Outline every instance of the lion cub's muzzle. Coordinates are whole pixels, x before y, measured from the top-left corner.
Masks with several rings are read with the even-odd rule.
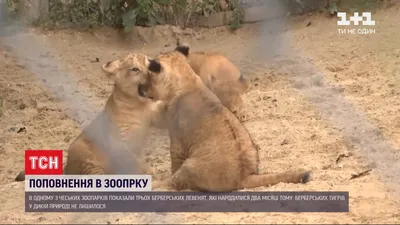
[[[148,98],[153,100],[153,97],[149,95],[148,94],[148,90],[150,89],[150,85],[149,83],[145,83],[143,84],[139,84],[138,87],[138,93],[141,97]]]
[[[240,120],[242,120],[243,114],[243,106],[241,105],[239,106],[234,107],[236,108],[229,108],[230,111]]]

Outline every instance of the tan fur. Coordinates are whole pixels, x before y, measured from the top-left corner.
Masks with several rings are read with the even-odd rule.
[[[142,54],[130,54],[123,59],[110,62],[101,66],[104,72],[115,80],[114,87],[111,95],[107,101],[103,111],[96,118],[72,143],[68,149],[67,161],[64,170],[64,174],[114,174],[120,172],[115,169],[120,164],[125,163],[125,170],[140,174],[151,174],[151,169],[144,160],[144,156],[141,148],[146,137],[149,126],[158,119],[159,111],[164,107],[161,101],[153,101],[139,94],[139,85],[146,85],[148,72],[147,68],[150,58]],[[21,181],[25,179],[23,171],[15,180]],[[114,156],[117,162],[110,160],[110,154]],[[95,139],[91,138],[93,134],[98,135]]]
[[[222,104],[235,114],[239,119],[241,116],[243,104],[242,95],[248,91],[250,84],[248,80],[242,76],[238,68],[225,56],[219,53],[213,52],[189,52],[188,58],[188,62],[196,74],[200,76],[205,85],[221,100]],[[189,48],[191,47],[187,44],[183,44],[179,46],[185,46]]]
[[[240,122],[203,83],[190,66],[181,52],[175,51],[159,55],[156,59],[162,67],[161,71],[152,70],[150,78],[151,86],[148,90],[147,95],[163,101],[167,106],[166,118],[170,139],[170,149],[172,178],[168,182],[170,188],[181,190],[189,189],[203,191],[214,191],[218,192],[272,185],[282,182],[293,183],[308,182],[311,178],[311,172],[303,170],[272,174],[258,174],[259,159],[258,152],[248,132]],[[153,188],[158,188],[162,183],[153,183]]]

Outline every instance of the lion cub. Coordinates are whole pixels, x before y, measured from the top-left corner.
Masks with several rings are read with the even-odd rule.
[[[243,105],[242,95],[249,90],[250,82],[242,75],[237,67],[225,56],[221,54],[213,52],[191,52],[190,46],[187,44],[180,44],[175,48],[186,56],[189,64],[195,73],[199,75],[204,84],[219,98],[223,105],[236,115],[240,119],[241,112]]]
[[[150,64],[150,58],[142,54],[130,54],[122,59],[109,62],[103,65],[102,68],[109,78],[114,78],[114,85],[112,93],[108,99],[103,111],[91,123],[72,143],[68,149],[67,163],[64,168],[64,174],[120,174],[129,173],[134,174],[151,173],[151,168],[146,164],[141,150],[149,128],[151,123],[157,120],[159,112],[163,105],[161,101],[155,102],[144,96],[144,91],[146,87],[148,68]],[[25,178],[23,171],[15,179],[22,182]]]
[[[177,48],[175,51],[158,55],[155,60],[150,62],[148,69],[152,72],[149,77],[150,83],[147,93],[149,97],[163,101],[167,106],[165,115],[170,138],[170,150],[172,178],[168,182],[170,187],[177,190],[183,190],[188,189],[202,191],[221,192],[272,185],[282,182],[291,183],[307,183],[311,178],[311,171],[302,170],[271,174],[259,174],[258,169],[259,159],[258,152],[248,132],[240,122],[203,83],[186,61],[185,55],[186,51],[182,52],[182,48]],[[163,183],[159,183],[154,185],[155,189]]]

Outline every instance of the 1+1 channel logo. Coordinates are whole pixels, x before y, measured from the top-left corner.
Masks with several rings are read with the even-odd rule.
[[[339,26],[350,26],[352,21],[354,26],[360,26],[358,25],[367,26],[375,26],[375,22],[372,18],[371,12],[363,12],[360,16],[358,12],[354,12],[354,15],[349,17],[349,20],[347,20],[347,13],[345,12],[338,12],[337,14],[338,18],[340,18],[337,22],[338,27]],[[360,28],[356,29],[354,28],[340,29],[339,27],[338,32],[340,34],[363,34],[361,35],[370,34],[375,34],[375,29]]]

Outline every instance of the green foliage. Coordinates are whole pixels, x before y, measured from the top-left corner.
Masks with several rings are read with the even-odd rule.
[[[231,0],[230,3],[230,8],[234,9],[233,10],[233,15],[231,20],[229,23],[229,27],[231,30],[235,30],[241,27],[241,26],[243,22],[244,15],[244,11],[242,7],[240,7],[240,0]]]
[[[207,17],[222,10],[229,10],[233,12],[233,16],[229,22],[229,27],[234,30],[242,26],[243,21],[244,11],[240,4],[240,0],[228,0],[228,9],[221,9],[220,0],[49,0],[49,12],[45,17],[41,17],[35,24],[48,27],[83,27],[90,28],[98,26],[108,26],[122,28],[126,31],[131,30],[135,25],[142,26],[153,26],[157,24],[166,24],[179,25],[184,27],[197,25],[196,21],[199,15]],[[284,4],[288,4],[289,11],[301,12],[319,10],[324,11],[331,15],[335,14],[339,11],[367,10],[375,7],[386,0],[285,0],[281,0]],[[9,10],[16,17],[18,8],[18,3],[26,0],[5,0]]]
[[[297,9],[302,8],[307,8],[311,11],[317,10],[326,13],[330,15],[335,15],[339,11],[345,11],[350,12],[359,11],[373,11],[379,8],[384,5],[385,0],[327,0],[288,0],[288,4],[293,6]]]
[[[347,9],[345,10],[351,12],[360,11],[374,11],[380,8],[385,5],[385,0],[354,0],[352,1],[341,1],[340,8]]]
[[[103,4],[96,0],[49,0],[49,13],[45,18],[43,17],[35,23],[48,27],[82,27],[89,28],[101,25],[113,26],[117,26],[121,23],[121,19],[118,15],[124,11],[124,7],[119,6],[119,0],[107,0],[106,2],[110,5],[105,9]],[[100,1],[103,3],[104,1]]]
[[[134,25],[149,26],[154,26],[157,24],[164,24],[165,22],[163,18],[159,14],[156,9],[161,6],[170,4],[172,0],[136,0],[129,10],[122,15],[122,24],[125,30],[125,31],[129,31]]]
[[[198,1],[198,3],[196,6],[195,10],[196,14],[205,16],[206,17],[207,17],[212,14],[220,11],[219,5],[219,1],[213,0],[205,0],[201,1]]]
[[[6,11],[0,12],[1,13],[7,14],[7,16],[3,16],[1,19],[7,20],[2,22],[10,22],[18,18],[17,11],[17,3],[16,5],[15,0],[7,0],[4,2],[0,2],[0,4],[4,4],[8,7],[5,9],[0,9]]]
[[[181,26],[186,27],[190,24],[193,14],[196,14],[200,5],[200,3],[196,1],[178,0],[174,0],[176,1],[171,2],[171,4],[165,7],[162,7],[161,12],[168,22],[175,25],[183,25]]]
[[[109,26],[122,28],[126,31],[131,30],[133,26],[153,26],[157,24],[163,24],[167,23],[182,26],[195,25],[196,16],[208,16],[214,13],[221,11],[219,1],[213,0],[49,0],[49,13],[37,21],[36,24],[47,27],[83,27],[90,28],[98,26]],[[233,6],[231,3],[230,9],[236,9],[237,5]],[[232,23],[239,24],[240,22],[239,18]],[[239,0],[232,0],[229,2],[235,2]],[[19,1],[17,0],[6,0],[9,1]],[[239,14],[237,11],[234,15]]]
[[[338,12],[338,8],[336,2],[330,2],[328,3],[327,3],[326,7],[329,13],[333,15],[334,14]]]

